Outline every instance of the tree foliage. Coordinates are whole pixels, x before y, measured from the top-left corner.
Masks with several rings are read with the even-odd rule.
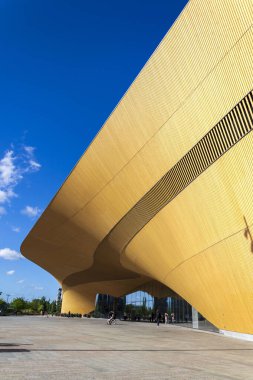
[[[53,301],[47,300],[44,296],[40,298],[35,298],[30,301],[26,300],[22,297],[19,297],[15,298],[8,304],[2,299],[0,299],[0,314],[3,309],[6,314],[6,310],[9,310],[9,312],[13,312],[21,314],[43,314],[47,313],[54,314],[57,312],[57,305],[56,301]]]
[[[28,305],[28,303],[24,298],[20,297],[16,298],[15,298],[11,301],[10,305],[12,309],[13,308],[15,312],[21,312],[23,310],[27,309]]]
[[[0,298],[0,315],[3,315],[6,311],[8,307],[7,301],[6,303],[4,300],[5,299]]]

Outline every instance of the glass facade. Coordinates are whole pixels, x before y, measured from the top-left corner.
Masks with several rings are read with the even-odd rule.
[[[175,298],[171,298],[171,313],[174,313],[176,323],[184,323],[191,322],[192,320],[192,306],[184,300],[179,298],[177,299]]]
[[[96,309],[92,314],[94,317],[107,318],[110,311],[114,311],[116,314],[116,318],[128,321],[156,322],[156,312],[158,308],[161,317],[161,322],[165,321],[164,314],[168,313],[168,323],[176,323],[183,326],[192,327],[192,306],[179,296],[174,293],[173,296],[160,297],[149,294],[151,293],[164,295],[165,292],[163,287],[159,288],[159,286],[156,282],[154,285],[146,287],[149,291],[141,290],[137,291],[122,297],[117,298],[106,294],[98,294],[96,300]],[[211,324],[198,313],[198,329],[218,332],[217,328]]]
[[[126,304],[124,312],[124,319],[131,320],[138,320],[136,321],[145,320],[150,320],[152,313],[153,309],[154,299],[151,295],[146,292],[142,291],[138,291],[133,293],[126,296]]]
[[[96,308],[93,314],[94,317],[107,317],[110,311],[115,310],[117,318],[121,318],[125,320],[138,321],[149,321],[151,322],[155,320],[155,313],[158,308],[163,321],[165,312],[169,314],[169,320],[172,321],[172,315],[174,316],[173,320],[179,323],[190,322],[192,317],[191,306],[184,300],[180,298],[168,297],[163,297],[161,298],[155,297],[144,291],[140,290],[125,296],[117,298],[106,294],[97,294]]]
[[[93,311],[93,316],[96,317],[101,317],[99,318],[107,317],[110,311],[114,311],[116,314],[116,318],[121,318],[124,312],[125,305],[126,301],[126,297],[125,296],[117,298],[106,294],[98,294],[96,298],[96,307],[94,313]]]

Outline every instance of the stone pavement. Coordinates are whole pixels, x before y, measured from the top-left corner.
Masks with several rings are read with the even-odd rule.
[[[17,379],[62,379],[66,380],[85,379],[115,379],[119,380],[136,379],[253,379],[253,343],[226,337],[213,333],[195,331],[185,328],[168,325],[161,325],[157,328],[155,324],[143,323],[135,323],[119,321],[117,325],[107,326],[105,320],[64,318],[52,317],[0,317],[0,380]]]

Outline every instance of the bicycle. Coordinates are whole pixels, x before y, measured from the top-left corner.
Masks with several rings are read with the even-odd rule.
[[[116,325],[117,324],[116,319],[112,318],[111,318],[107,320],[107,325],[112,325],[112,324]]]

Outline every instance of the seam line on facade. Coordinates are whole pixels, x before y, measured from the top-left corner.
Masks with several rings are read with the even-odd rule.
[[[245,230],[246,228],[244,227],[229,235],[215,242],[209,246],[196,253],[190,257],[186,259],[176,266],[170,270],[168,272],[164,278],[163,279],[164,282],[170,274],[175,270],[181,266],[185,263],[189,261],[199,255],[207,251],[211,248],[229,239],[234,236],[238,235],[240,233],[245,232]],[[248,229],[252,228],[253,224],[252,224],[246,227]]]

